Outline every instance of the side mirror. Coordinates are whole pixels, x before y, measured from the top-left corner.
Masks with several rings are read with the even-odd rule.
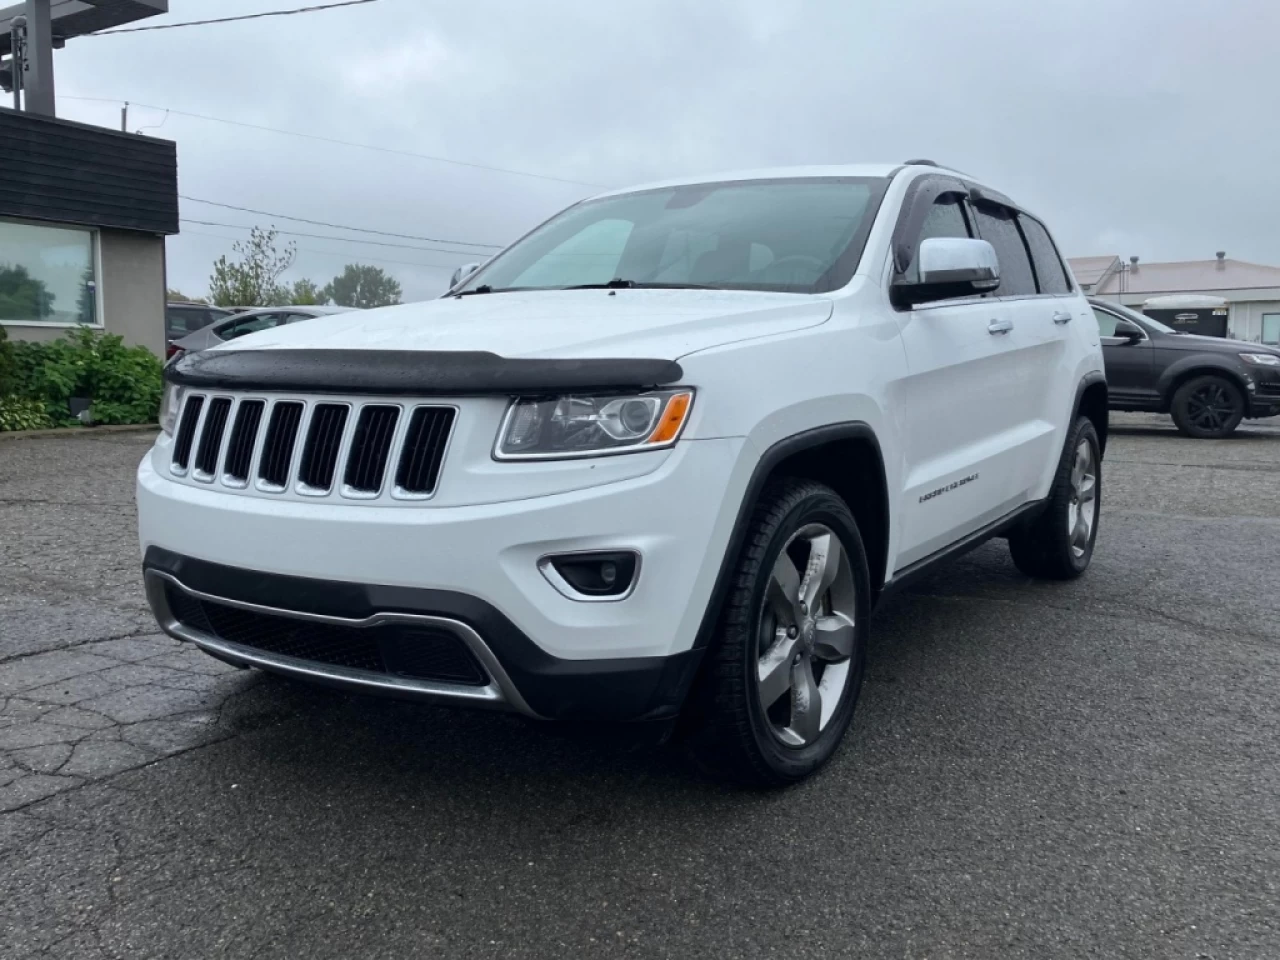
[[[891,289],[895,304],[903,306],[986,293],[996,290],[1000,283],[999,262],[993,246],[985,240],[966,238],[928,238],[921,242],[916,257],[918,279],[909,280],[901,279],[895,281]]]
[[[1140,327],[1130,321],[1122,319],[1118,319],[1115,326],[1113,336],[1117,338],[1125,339],[1128,345],[1136,344],[1142,341],[1146,337]]]
[[[450,281],[450,289],[452,289],[476,271],[482,265],[478,262],[472,262],[464,265],[455,270]]]

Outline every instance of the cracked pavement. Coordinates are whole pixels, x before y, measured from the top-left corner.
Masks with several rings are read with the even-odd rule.
[[[760,795],[705,782],[673,751],[655,751],[518,720],[344,695],[225,666],[158,633],[143,600],[134,530],[132,471],[151,437],[116,433],[0,442],[0,958],[232,957],[930,957],[1276,958],[1280,945],[1280,423],[1249,424],[1231,441],[1188,442],[1159,417],[1121,415],[1105,464],[1102,527],[1093,569],[1071,585],[1033,584],[1016,573],[1001,542],[986,546],[891,601],[875,619],[869,674],[853,732],[827,772],[790,791]]]

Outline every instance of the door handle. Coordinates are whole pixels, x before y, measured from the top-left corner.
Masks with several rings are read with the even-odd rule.
[[[1064,324],[1069,323],[1072,319],[1072,314],[1068,311],[1058,311],[1053,314],[1053,320],[1055,324]]]
[[[1005,334],[1012,330],[1013,324],[1011,320],[1007,319],[992,319],[989,323],[987,328],[989,333],[993,335]]]

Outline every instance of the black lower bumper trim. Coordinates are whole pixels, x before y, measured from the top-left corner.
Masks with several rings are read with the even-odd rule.
[[[532,710],[549,719],[615,722],[670,719],[678,714],[695,676],[701,652],[691,651],[666,657],[584,660],[565,660],[548,655],[496,608],[474,596],[451,591],[329,581],[255,571],[198,560],[153,546],[147,550],[143,567],[169,574],[190,589],[216,597],[285,610],[362,620],[377,613],[407,613],[458,619],[480,635]]]

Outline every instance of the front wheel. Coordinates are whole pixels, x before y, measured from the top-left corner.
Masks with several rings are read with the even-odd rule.
[[[1010,532],[1008,540],[1013,560],[1018,569],[1026,575],[1042,579],[1066,580],[1080,576],[1089,565],[1097,535],[1101,501],[1101,450],[1096,431],[1090,420],[1081,416],[1070,429],[1045,507],[1035,520]]]
[[[1234,382],[1222,376],[1206,375],[1192,378],[1178,388],[1171,402],[1172,419],[1180,432],[1189,437],[1207,439],[1225,438],[1235,431],[1245,414],[1245,397]]]
[[[699,692],[699,726],[691,741],[695,756],[703,765],[750,785],[781,786],[809,776],[829,759],[849,727],[862,681],[867,643],[870,590],[868,568],[857,525],[845,502],[830,487],[790,478],[768,486],[758,502],[735,564],[733,584],[720,615],[709,664]]]

